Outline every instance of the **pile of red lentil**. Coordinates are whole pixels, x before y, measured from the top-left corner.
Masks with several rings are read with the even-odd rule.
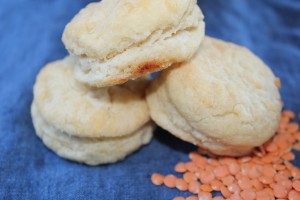
[[[171,174],[166,176],[156,173],[152,174],[151,179],[152,183],[156,185],[164,185],[169,188],[176,188],[181,191],[188,191],[192,194],[186,198],[178,196],[173,198],[173,200],[208,200],[212,199],[217,200],[225,199],[240,200],[240,199],[251,200],[257,199],[262,200],[283,199],[296,200],[300,200],[300,170],[290,162],[296,158],[291,150],[300,150],[300,137],[299,124],[293,121],[295,114],[291,111],[282,111],[280,125],[275,135],[267,142],[260,147],[255,149],[251,155],[237,158],[216,156],[199,150],[199,152],[191,152],[189,155],[190,161],[185,163],[181,162],[177,163],[175,167],[175,172],[182,173],[182,177],[177,177]],[[214,190],[220,192],[222,196],[211,197]]]

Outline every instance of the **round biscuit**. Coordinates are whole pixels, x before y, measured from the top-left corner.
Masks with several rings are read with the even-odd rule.
[[[195,0],[116,0],[102,0],[104,1],[90,4],[79,12],[65,28],[62,39],[68,51],[77,59],[77,63],[75,67],[75,77],[80,81],[93,86],[102,87],[110,86],[123,83],[129,80],[155,72],[166,68],[175,63],[182,62],[191,58],[199,46],[204,36],[204,28],[203,15]]]
[[[52,125],[48,124],[43,118],[41,114],[38,110],[36,104],[33,102],[31,109],[32,117],[34,126],[36,130],[36,133],[40,139],[41,138],[43,142],[48,148],[52,150],[60,156],[64,158],[89,165],[95,165],[113,163],[120,160],[124,159],[128,155],[135,151],[143,145],[149,143],[152,137],[153,127],[152,123],[148,123],[135,132],[131,134],[124,136],[119,137],[89,138],[84,138],[75,136],[71,136],[64,132],[59,130]]]
[[[150,117],[144,95],[145,88],[148,84],[149,80],[143,79],[129,82],[123,85],[106,88],[93,88],[78,82],[74,79],[72,68],[75,62],[72,57],[66,57],[65,59],[51,63],[42,69],[37,77],[34,87],[34,100],[45,121],[60,130],[74,136],[95,138],[100,137],[118,137],[130,134],[138,130],[143,126],[150,121]]]
[[[281,102],[280,95],[276,86],[276,78],[268,67],[263,62],[247,49],[243,47],[212,38],[206,37],[203,43],[197,52],[191,60],[184,63],[162,71],[153,82],[148,90],[146,97],[152,119],[160,126],[180,138],[184,140],[209,150],[215,154],[237,156],[249,153],[254,147],[259,146],[265,142],[274,134],[278,127],[281,109]]]

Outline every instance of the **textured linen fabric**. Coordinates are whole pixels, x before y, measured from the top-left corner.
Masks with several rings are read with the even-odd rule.
[[[32,87],[36,76],[41,67],[47,63],[65,57],[67,53],[61,41],[61,37],[64,27],[79,10],[91,0],[1,0],[0,5],[0,136],[0,199],[102,199],[121,199],[166,200],[178,195],[185,195],[189,194],[164,187],[157,187],[151,184],[150,177],[151,173],[158,172],[165,174],[173,172],[174,164],[179,161],[186,161],[188,152],[194,149],[194,147],[175,138],[161,129],[157,129],[154,140],[147,146],[117,164],[93,167],[82,165],[65,160],[57,156],[45,147],[35,134],[30,115],[30,106],[32,99]],[[296,0],[254,0],[250,1],[232,0],[202,0],[198,2],[204,12],[208,35],[236,43],[248,47],[270,66],[276,75],[281,78],[282,85],[281,94],[287,108],[300,113],[300,2]],[[300,167],[300,153],[297,151],[297,159],[294,163]]]

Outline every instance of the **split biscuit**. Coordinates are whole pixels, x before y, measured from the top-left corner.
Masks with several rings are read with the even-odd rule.
[[[106,88],[92,88],[78,82],[73,78],[73,72],[72,68],[75,62],[72,57],[66,57],[65,59],[51,63],[42,69],[37,78],[34,88],[34,99],[31,112],[34,125],[37,135],[43,140],[44,144],[62,157],[79,162],[85,163],[89,165],[95,165],[115,162],[122,159],[143,145],[149,143],[152,136],[153,127],[150,121],[150,117],[146,102],[144,98],[144,92],[145,88],[148,84],[148,80],[143,79],[129,82],[123,85]]]
[[[204,36],[204,28],[203,15],[195,0],[102,0],[104,1],[90,4],[79,12],[65,28],[62,39],[67,49],[70,53],[77,61],[75,69],[75,77],[80,81],[93,86],[101,87],[110,86],[123,83],[129,80],[155,72],[166,68],[175,63],[182,62],[191,58],[198,48]]]

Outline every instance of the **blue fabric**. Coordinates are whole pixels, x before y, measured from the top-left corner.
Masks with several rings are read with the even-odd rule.
[[[174,164],[179,161],[187,161],[187,153],[195,147],[176,139],[161,129],[156,130],[155,137],[151,144],[143,148],[123,161],[116,164],[96,167],[90,167],[63,160],[45,147],[35,134],[30,115],[30,106],[32,99],[32,87],[38,71],[48,62],[63,58],[67,54],[61,41],[61,34],[66,23],[91,0],[0,0],[0,154],[0,199],[132,199],[171,199],[177,195],[188,195],[173,189],[153,186],[150,182],[150,176],[152,172],[172,173]],[[300,113],[300,91],[299,87],[300,77],[300,0],[254,0],[250,1],[232,0],[200,0],[199,4],[206,16],[207,34],[216,37],[237,43],[248,47],[265,61],[281,79],[282,83],[281,93],[286,107]],[[300,156],[297,152],[298,159],[295,163],[300,167]]]

